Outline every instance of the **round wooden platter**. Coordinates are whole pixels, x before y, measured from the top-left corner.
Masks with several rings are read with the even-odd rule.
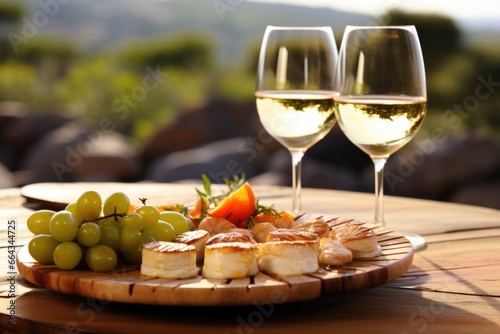
[[[84,191],[91,190],[98,192],[103,200],[113,193],[120,191],[125,192],[133,205],[138,206],[142,204],[141,199],[146,198],[148,204],[163,206],[181,203],[188,204],[192,203],[200,197],[196,194],[196,189],[203,191],[203,186],[201,182],[171,183],[156,183],[150,182],[128,183],[106,182],[88,182],[58,183],[48,182],[46,183],[37,183],[26,185],[21,188],[21,195],[25,198],[27,203],[55,210],[63,210],[70,202],[75,202]],[[272,187],[260,185],[255,188],[259,191],[259,199],[289,196],[289,192],[285,189],[278,187]],[[214,192],[227,190],[227,186],[223,184],[212,184],[212,189]]]
[[[292,302],[310,300],[362,290],[384,284],[401,276],[410,268],[413,258],[413,248],[406,238],[399,234],[381,227],[374,227],[382,253],[376,257],[354,260],[345,266],[328,268],[321,268],[316,272],[305,275],[277,277],[261,272],[254,276],[242,279],[206,279],[199,275],[195,278],[179,280],[156,278],[140,275],[140,265],[118,265],[113,272],[105,273],[96,273],[85,269],[68,271],[61,271],[53,265],[41,265],[31,257],[26,246],[22,247],[17,254],[19,273],[28,281],[41,287],[68,294],[109,301],[140,304],[189,306],[213,306],[246,305]]]
[[[197,184],[170,183],[166,184],[150,183],[145,182],[143,183],[83,182],[81,183],[37,183],[27,185],[21,188],[21,193],[28,203],[34,203],[58,210],[63,210],[70,202],[75,202],[84,191],[93,190],[99,193],[103,200],[115,192],[122,191],[126,193],[130,199],[132,205],[141,205],[140,198],[147,198],[147,203],[158,206],[176,203],[191,203],[198,197],[194,188],[203,189],[201,183]]]

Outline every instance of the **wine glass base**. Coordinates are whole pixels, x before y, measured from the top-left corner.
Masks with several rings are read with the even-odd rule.
[[[399,233],[409,240],[414,250],[422,249],[426,247],[426,242],[425,238],[421,236],[416,234],[403,232],[404,233]]]

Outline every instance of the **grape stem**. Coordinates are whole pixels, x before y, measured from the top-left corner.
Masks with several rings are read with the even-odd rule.
[[[102,220],[104,220],[110,218],[114,218],[115,222],[116,220],[117,222],[119,217],[123,217],[127,215],[127,213],[117,213],[116,210],[116,206],[114,209],[114,213],[107,215],[99,217],[89,220],[83,220],[80,225],[82,225],[89,222],[97,223]]]

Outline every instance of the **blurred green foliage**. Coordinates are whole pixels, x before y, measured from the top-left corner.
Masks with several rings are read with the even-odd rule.
[[[148,65],[155,64],[162,66],[175,67],[182,68],[186,70],[199,69],[199,68],[207,70],[211,68],[212,62],[212,45],[209,40],[196,33],[184,33],[178,36],[176,35],[170,38],[152,38],[151,40],[132,43],[126,47],[121,56],[123,62],[135,70],[141,70]]]
[[[23,8],[20,6],[16,4],[10,3],[0,3],[0,22],[17,22],[22,19],[23,12]]]
[[[436,127],[451,133],[462,128],[471,128],[486,135],[500,140],[500,45],[491,41],[466,48],[461,30],[452,19],[439,15],[417,14],[410,14],[396,11],[387,14],[385,24],[394,25],[416,25],[422,47],[426,69],[428,98],[428,116],[423,128],[429,132]],[[484,84],[480,78],[488,81],[490,77],[497,87],[492,87],[494,92],[482,87],[480,91],[489,95],[485,98],[477,97],[477,87]],[[454,123],[450,122],[450,115],[454,115]]]
[[[36,112],[57,111],[79,118],[96,128],[102,119],[111,119],[114,129],[139,141],[146,139],[161,125],[169,122],[182,110],[215,96],[246,100],[253,95],[253,77],[235,69],[215,69],[213,57],[213,42],[199,34],[183,33],[133,42],[121,47],[97,54],[85,55],[78,52],[76,46],[72,42],[36,37],[21,46],[18,53],[13,52],[7,39],[0,41],[5,50],[12,50],[0,54],[0,101],[23,101]],[[11,15],[8,20],[4,19],[0,23],[14,26],[20,15],[10,19]],[[14,6],[10,6],[0,18],[5,18]]]
[[[214,49],[217,44],[199,32],[169,33],[164,36],[132,41],[126,45],[99,53],[84,55],[72,41],[45,38],[37,35],[15,53],[4,35],[0,39],[0,101],[12,100],[24,102],[36,111],[62,111],[97,126],[102,118],[112,119],[115,129],[139,141],[143,140],[153,133],[159,126],[169,122],[183,109],[214,97],[249,101],[253,99],[258,48],[257,44],[248,47],[246,63],[233,66],[217,64],[214,58]],[[492,76],[495,82],[500,82],[500,60],[496,46],[484,44],[474,49],[464,49],[461,39],[461,32],[452,19],[431,15],[411,15],[399,12],[385,14],[386,24],[413,24],[417,26],[423,49],[428,81],[429,114],[425,127],[443,126],[441,114],[455,105],[462,103],[467,96],[474,95],[480,77]],[[461,118],[462,125],[476,128],[490,135],[500,137],[500,86],[497,92],[487,99],[480,101],[480,107],[468,116]],[[22,7],[14,5],[0,5],[0,30],[17,31],[22,15]],[[151,73],[161,74],[161,81],[155,86]]]
[[[407,14],[402,12],[395,11],[388,14],[386,18],[388,25],[415,25],[419,34],[422,51],[425,57],[425,64],[428,71],[432,72],[441,66],[448,57],[461,51],[461,33],[458,27],[452,19],[438,15]]]

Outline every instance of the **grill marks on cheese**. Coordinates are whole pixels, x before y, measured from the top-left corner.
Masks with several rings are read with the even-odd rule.
[[[197,276],[199,271],[195,264],[203,259],[202,274],[204,278],[228,279],[252,276],[261,271],[282,276],[306,274],[317,271],[320,266],[340,266],[350,262],[356,258],[378,256],[381,250],[377,242],[375,233],[361,222],[357,221],[346,222],[332,227],[321,218],[309,220],[290,228],[281,228],[267,222],[257,223],[252,230],[240,230],[218,218],[211,220],[206,220],[199,230],[182,233],[171,243],[151,243],[143,246],[143,262],[141,266],[141,273],[151,276],[174,278],[185,278]]]
[[[180,279],[194,277],[198,275],[199,269],[196,265],[196,246],[179,243],[159,241],[143,244],[142,252],[141,274],[156,277],[176,279]]]

